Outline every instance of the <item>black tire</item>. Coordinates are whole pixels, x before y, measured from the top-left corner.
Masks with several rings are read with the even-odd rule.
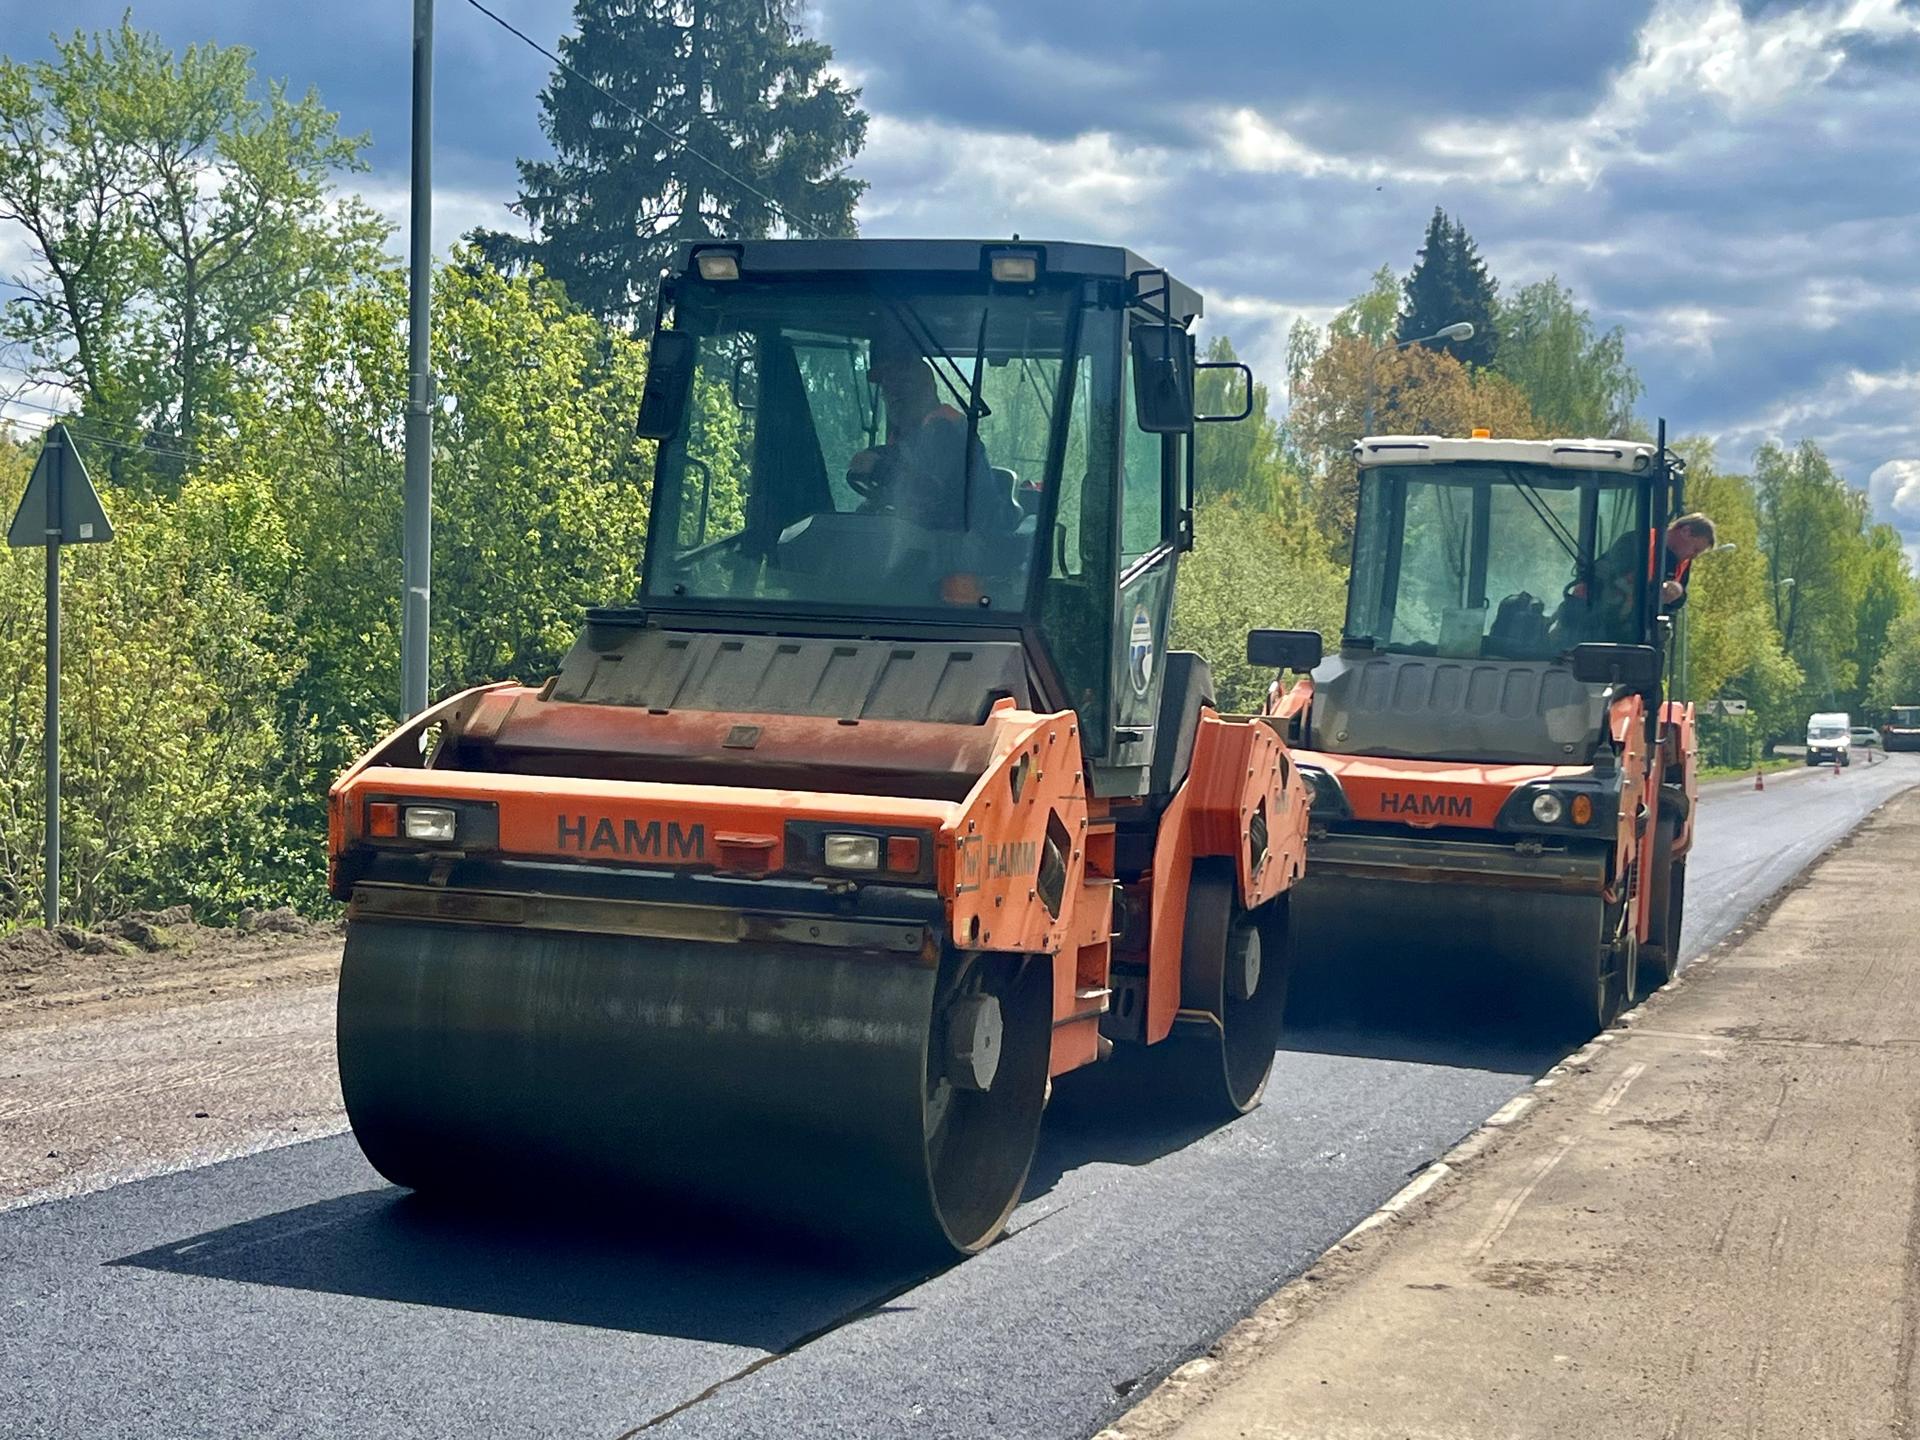
[[[1181,1011],[1172,1034],[1156,1045],[1130,1047],[1114,1058],[1185,1112],[1228,1120],[1256,1108],[1263,1096],[1283,1030],[1291,963],[1287,900],[1284,895],[1250,912],[1241,905],[1233,861],[1217,858],[1196,860],[1189,890],[1182,964]]]

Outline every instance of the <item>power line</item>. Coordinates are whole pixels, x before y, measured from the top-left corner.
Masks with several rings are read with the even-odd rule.
[[[558,68],[592,89],[609,101],[630,113],[644,125],[656,131],[680,152],[700,161],[725,178],[765,203],[774,214],[792,229],[812,233],[817,239],[825,233],[795,216],[771,196],[707,155],[693,148],[689,142],[634,105],[611,92],[575,68],[478,0],[466,0],[467,4],[549,60]]]
[[[89,434],[107,444],[123,444],[99,434],[99,427],[108,426],[125,435],[136,437],[140,443],[125,448],[137,448],[151,453],[172,455],[204,462],[211,458],[204,453],[155,445],[144,438],[147,432],[140,427],[115,422],[77,417],[72,411],[15,396],[0,403],[0,407],[15,405],[43,412],[56,418],[51,423],[64,423],[77,434]]]
[[[64,425],[77,439],[135,454],[162,456],[200,463],[208,463],[211,457],[204,453],[115,439],[89,428],[85,424],[64,416],[62,412],[52,411],[47,419],[0,415],[0,422],[43,435],[56,425]],[[31,402],[13,401],[6,403],[27,404]],[[49,407],[33,406],[45,410]]]

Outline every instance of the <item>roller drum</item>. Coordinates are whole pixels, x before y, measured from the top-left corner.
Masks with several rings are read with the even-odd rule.
[[[717,943],[358,918],[349,923],[339,998],[338,1056],[349,1121],[370,1162],[392,1182],[422,1191],[473,1197],[530,1189],[565,1203],[656,1199],[899,1247],[974,1250],[994,1238],[1019,1195],[1038,1135],[1051,1031],[1048,967],[1016,957],[949,957],[937,967],[912,957],[802,945]],[[985,1069],[974,1056],[962,1082],[991,1076],[986,1090],[950,1081],[949,1009],[979,1032],[984,1004],[999,1053]]]
[[[1290,894],[1298,958],[1331,980],[1350,981],[1363,977],[1377,986],[1409,981],[1420,993],[1470,992],[1485,1019],[1524,1031],[1583,1039],[1609,1024],[1618,999],[1605,994],[1607,908],[1601,896],[1519,890],[1481,885],[1313,875],[1310,869]]]

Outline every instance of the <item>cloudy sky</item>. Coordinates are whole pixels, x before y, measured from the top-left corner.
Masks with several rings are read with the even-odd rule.
[[[873,124],[857,172],[871,182],[862,223],[871,234],[1009,233],[1121,241],[1168,265],[1208,294],[1210,318],[1272,375],[1293,317],[1327,318],[1385,261],[1404,272],[1435,204],[1462,218],[1506,287],[1557,273],[1606,325],[1621,324],[1649,392],[1643,404],[1685,432],[1708,432],[1735,463],[1765,439],[1815,438],[1920,548],[1920,0],[1182,0],[809,0],[809,22],[863,93]],[[362,191],[398,218],[405,206],[410,4],[395,0],[0,0],[6,52],[27,59],[54,15],[64,27],[109,26],[130,2],[136,22],[178,45],[209,38],[254,48],[262,72],[314,87],[372,142]],[[436,230],[509,223],[516,156],[543,153],[535,100],[548,64],[461,0],[439,0]],[[489,0],[491,7],[549,45],[568,24],[572,0]]]

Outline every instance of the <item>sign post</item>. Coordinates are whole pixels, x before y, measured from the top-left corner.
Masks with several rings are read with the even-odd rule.
[[[63,424],[52,425],[8,532],[8,545],[15,548],[45,547],[46,660],[45,743],[45,859],[44,918],[49,929],[57,925],[60,917],[59,740],[60,618],[60,549],[63,544],[106,543],[114,534],[71,436]]]

